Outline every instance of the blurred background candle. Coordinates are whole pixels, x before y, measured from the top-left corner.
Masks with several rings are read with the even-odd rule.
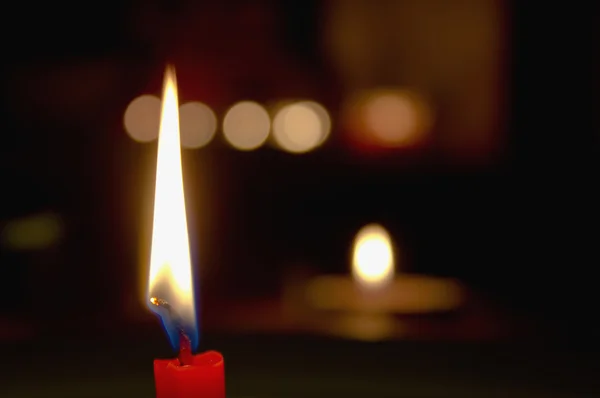
[[[437,323],[436,318],[447,316],[460,318],[460,313],[468,312],[472,305],[464,285],[453,279],[403,272],[399,247],[395,245],[390,234],[382,225],[373,223],[364,226],[357,232],[351,245],[350,257],[351,269],[350,275],[336,274],[323,275],[297,274],[284,281],[284,301],[288,312],[296,313],[299,318],[312,319],[312,328],[328,333],[361,340],[384,340],[401,336],[430,339],[430,332],[426,330]],[[414,329],[414,318],[428,319],[431,325],[423,330]]]
[[[464,292],[462,286],[455,280],[412,274],[401,273],[396,276],[394,247],[390,235],[380,224],[370,224],[363,227],[356,235],[352,250],[352,276],[321,276],[309,281],[306,293],[309,303],[317,308],[325,310],[337,310],[372,313],[389,313],[422,314],[432,312],[443,312],[457,310],[464,300]]]

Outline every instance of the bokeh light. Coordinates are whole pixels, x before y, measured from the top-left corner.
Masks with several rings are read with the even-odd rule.
[[[124,126],[127,133],[131,138],[138,142],[150,142],[158,138],[161,107],[161,100],[157,96],[151,95],[143,95],[134,99],[128,106],[124,115]]]
[[[402,324],[396,321],[394,317],[388,314],[356,313],[343,314],[335,318],[330,327],[330,332],[341,337],[366,341],[382,341],[398,335],[402,332]]]
[[[345,112],[345,118],[350,128],[361,142],[372,144],[378,146],[395,148],[410,146],[422,142],[432,125],[432,112],[426,101],[416,93],[404,90],[375,90],[362,93],[348,106]]]
[[[268,113],[265,108],[256,102],[248,101],[243,101],[236,104],[229,109],[226,114],[223,121],[223,132],[226,139],[234,148],[247,151],[255,149],[261,146],[267,140],[270,130],[270,118]]]
[[[181,105],[179,110],[180,122],[181,146],[187,148],[199,148],[205,146],[211,141],[215,134],[217,126],[217,119],[211,108],[204,104],[199,102],[191,102]]]
[[[390,283],[394,275],[394,256],[391,238],[388,232],[381,225],[375,224],[369,224],[360,229],[355,238],[353,247],[352,268],[352,273],[356,282],[365,287],[379,287]]]
[[[18,251],[41,250],[46,249],[55,245],[62,239],[64,233],[62,220],[57,214],[51,213],[41,213],[8,222],[4,227],[0,235],[2,246],[10,250]]]
[[[293,153],[305,153],[321,145],[327,138],[331,129],[331,119],[326,109],[318,103],[310,101],[303,101],[286,105],[280,108],[276,113],[273,120],[273,137],[277,145],[284,150]]]

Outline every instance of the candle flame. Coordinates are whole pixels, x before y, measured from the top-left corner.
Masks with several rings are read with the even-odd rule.
[[[361,229],[356,236],[354,243],[352,265],[352,271],[355,281],[362,286],[369,288],[375,288],[390,283],[394,275],[394,256],[390,234],[380,225],[376,224],[369,224]]]
[[[160,316],[166,331],[174,348],[179,349],[179,339],[182,331],[190,340],[194,349],[197,345],[198,337],[192,274],[182,172],[177,85],[174,67],[168,66],[165,73],[161,116],[158,145],[153,227],[148,288],[148,307]],[[160,303],[169,303],[162,307]]]

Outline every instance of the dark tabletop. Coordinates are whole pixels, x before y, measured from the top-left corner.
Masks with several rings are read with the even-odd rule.
[[[212,349],[222,351],[226,360],[227,394],[229,398],[362,397],[587,397],[600,396],[596,380],[594,352],[584,349],[574,350],[538,342],[472,343],[462,342],[388,342],[368,343],[318,337],[273,335],[221,336],[217,338],[207,336],[202,339],[201,350]],[[164,337],[157,333],[127,333],[92,337],[50,336],[31,342],[7,344],[1,346],[0,398],[67,397],[124,397],[131,398],[154,397],[152,358],[172,355]]]

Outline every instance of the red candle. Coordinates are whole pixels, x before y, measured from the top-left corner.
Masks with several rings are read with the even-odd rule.
[[[224,373],[224,365],[223,356],[219,353],[215,351],[209,351],[204,353],[192,356],[192,364],[182,366],[178,359],[154,360],[154,369],[156,392],[156,398],[225,398]]]
[[[221,354],[214,351],[193,355],[192,350],[197,347],[198,337],[192,269],[189,247],[182,169],[179,124],[179,110],[175,72],[172,67],[168,67],[165,74],[158,146],[153,226],[148,288],[148,307],[160,317],[163,325],[173,347],[179,350],[178,359],[155,360],[154,369],[157,398],[225,398],[224,369],[224,361]]]

